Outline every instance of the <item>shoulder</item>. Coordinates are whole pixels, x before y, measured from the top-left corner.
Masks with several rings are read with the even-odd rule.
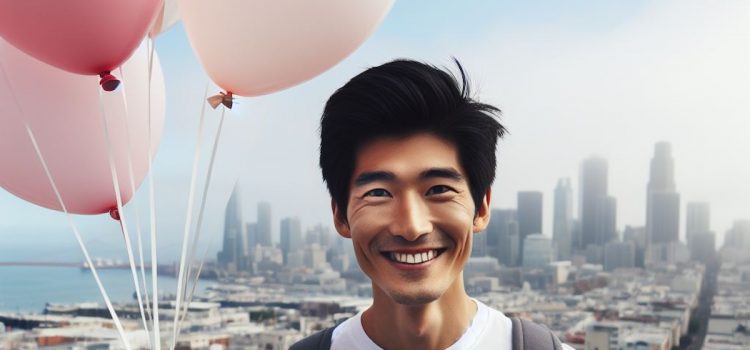
[[[569,345],[565,344],[550,330],[544,325],[535,323],[529,320],[517,318],[512,318],[513,328],[513,344],[523,344],[522,348],[539,349],[550,348],[564,350],[574,350]]]
[[[299,341],[291,346],[289,350],[313,350],[322,349],[326,350],[330,348],[331,342],[331,336],[335,327],[331,327],[318,332]]]
[[[364,349],[368,350],[375,349],[380,349],[367,336],[361,326],[360,320],[361,316],[361,312],[336,326],[331,327],[307,337],[296,343],[289,350],[346,349]]]
[[[506,333],[509,338],[510,332],[512,325],[511,319],[506,316],[503,312],[490,307],[478,300],[474,299],[478,307],[476,321],[486,323],[489,331],[496,332],[501,330]]]
[[[545,348],[553,348],[565,350],[574,350],[568,345],[563,343],[544,325],[535,323],[529,320],[522,320],[518,318],[511,319],[498,310],[486,306],[489,310],[489,317],[488,322],[493,330],[504,332],[503,337],[507,336],[513,342],[524,342],[527,346],[523,347],[528,349]],[[537,344],[537,342],[543,342],[538,345],[545,344],[545,347],[536,347],[532,344]],[[481,308],[484,304],[478,303]],[[546,347],[551,344],[554,347]]]
[[[511,349],[511,330],[512,324],[510,319],[501,312],[489,307],[477,299],[473,299],[477,305],[477,312],[469,328],[456,345],[448,349]]]

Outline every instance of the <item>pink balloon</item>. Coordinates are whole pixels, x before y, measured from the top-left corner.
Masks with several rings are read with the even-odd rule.
[[[310,1],[288,0],[214,0],[210,1],[180,0],[179,5],[180,14],[189,39],[203,66],[216,84],[235,95],[254,96],[266,94],[298,84],[314,77],[335,65],[356,49],[376,28],[391,8],[394,0],[320,0]]]
[[[0,39],[0,64],[8,78],[4,79],[0,71],[0,172],[0,186],[17,196],[41,206],[57,210],[61,209],[26,132],[23,119],[28,121],[68,210],[73,213],[84,214],[103,213],[116,206],[116,202],[99,102],[99,89],[96,77],[72,74],[52,67],[29,56]],[[125,202],[132,197],[128,167],[128,131],[130,135],[135,183],[139,184],[148,170],[148,56],[145,47],[141,47],[122,67],[123,86],[115,93],[103,93],[105,110],[122,197]],[[157,147],[164,121],[165,106],[164,83],[158,59],[154,56],[153,75],[151,84],[152,152]],[[127,101],[127,119],[123,102],[123,92]]]
[[[10,43],[28,54],[56,67],[78,74],[92,75],[113,70],[121,65],[139,45],[162,7],[162,0],[110,0],[102,1],[80,0],[49,1],[44,0],[0,0],[0,35]]]

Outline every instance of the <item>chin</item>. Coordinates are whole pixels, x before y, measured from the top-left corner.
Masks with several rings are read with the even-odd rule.
[[[389,294],[391,299],[395,302],[402,305],[422,305],[430,303],[440,298],[443,293],[436,291],[431,291],[424,290],[420,291],[391,291]]]

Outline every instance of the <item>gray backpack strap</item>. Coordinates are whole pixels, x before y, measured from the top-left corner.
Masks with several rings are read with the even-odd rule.
[[[327,328],[319,332],[305,338],[291,346],[288,350],[329,350],[331,346],[332,333],[335,327]]]
[[[528,320],[512,317],[512,346],[513,350],[562,350],[562,346],[559,340],[550,330],[543,326]]]

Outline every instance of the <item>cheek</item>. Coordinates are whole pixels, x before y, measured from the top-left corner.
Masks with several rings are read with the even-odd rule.
[[[437,205],[432,208],[433,215],[436,219],[435,223],[448,233],[452,235],[465,236],[471,234],[473,231],[473,213],[463,206],[458,204],[451,203],[449,204],[445,204]]]
[[[349,219],[349,223],[351,231],[352,238],[359,241],[364,240],[368,240],[378,232],[388,225],[389,221],[388,221],[392,216],[387,206],[383,205],[381,206],[377,206],[365,207],[357,209],[352,213]]]

